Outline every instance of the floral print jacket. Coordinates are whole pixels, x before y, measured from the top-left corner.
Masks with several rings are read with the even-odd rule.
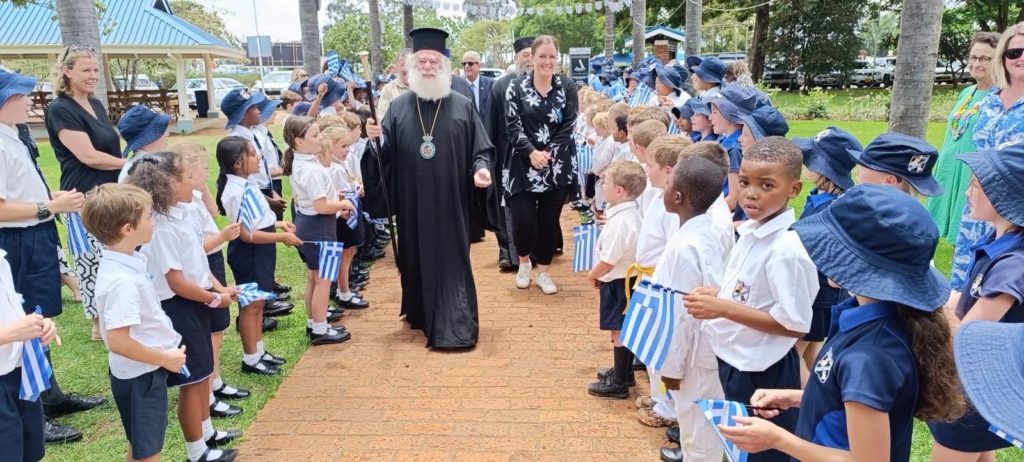
[[[572,137],[577,117],[578,102],[576,84],[565,75],[553,75],[552,87],[546,96],[541,96],[535,88],[532,73],[528,73],[513,80],[507,89],[505,106],[510,142],[508,160],[503,173],[506,198],[522,192],[542,193],[570,185],[576,177],[576,167],[575,145]],[[534,150],[549,151],[553,158],[547,167],[540,170],[532,168],[529,156]]]

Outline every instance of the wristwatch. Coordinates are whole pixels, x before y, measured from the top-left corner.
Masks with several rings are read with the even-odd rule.
[[[37,202],[37,211],[36,218],[40,220],[44,220],[52,217],[52,213],[47,206],[45,202]]]

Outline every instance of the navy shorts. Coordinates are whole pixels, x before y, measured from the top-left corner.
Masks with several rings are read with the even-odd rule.
[[[212,275],[223,285],[227,286],[226,279],[225,263],[222,251],[218,251],[207,255],[209,265]],[[230,325],[230,309],[211,309],[210,317],[211,333],[219,333],[225,331]]]
[[[171,386],[181,386],[201,382],[213,373],[214,365],[210,323],[210,313],[213,309],[201,303],[175,296],[169,299],[161,301],[161,305],[170,320],[175,331],[182,336],[181,345],[186,346],[186,365],[190,373],[188,377],[178,373],[169,373],[167,383]]]
[[[977,453],[1010,447],[1011,443],[989,431],[991,424],[984,419],[973,406],[969,404],[967,411],[962,417],[952,422],[928,422],[927,424],[936,442],[947,448],[962,452]]]
[[[168,405],[167,390],[168,374],[165,369],[159,368],[134,378],[123,380],[110,374],[111,390],[128,441],[131,446],[132,458],[138,460],[153,456],[162,451],[167,423]]]
[[[763,371],[756,372],[742,371],[719,359],[718,364],[719,377],[723,388],[725,399],[742,403],[749,403],[754,392],[758,389],[800,389],[800,359],[795,348],[791,348],[783,358]],[[790,456],[778,450],[770,450],[761,452],[748,454],[748,462],[791,462]],[[796,429],[798,417],[798,409],[790,409],[769,420],[792,433]]]
[[[625,318],[626,302],[626,286],[625,279],[617,279],[610,282],[601,282],[599,290],[599,329],[608,331],[621,330]],[[636,278],[630,278],[629,285],[631,293]]]
[[[809,332],[801,339],[810,342],[823,342],[828,335],[831,326],[832,314],[832,307],[842,302],[845,294],[844,290],[829,286],[826,277],[818,272],[819,284],[819,290],[812,304],[812,318]]]
[[[296,228],[296,236],[305,242],[298,249],[300,258],[309,270],[319,270],[319,247],[314,241],[335,241],[337,237],[337,221],[334,215],[307,215],[297,212],[294,216],[294,221]]]
[[[34,312],[36,306],[41,307],[43,317],[54,317],[62,313],[60,268],[58,255],[59,241],[55,221],[51,221],[25,228],[0,228],[0,248],[7,252],[6,259],[10,265],[15,289],[24,299],[23,308],[27,314]]]
[[[0,446],[3,452],[2,460],[13,461],[34,462],[43,459],[44,453],[43,424],[44,420],[41,400],[29,401],[19,399],[19,395],[21,376],[21,368],[16,368],[11,372],[0,377],[0,423]]]
[[[350,228],[346,220],[339,217],[336,221],[336,238],[338,242],[342,242],[345,249],[359,247],[365,242],[365,225],[363,216],[358,218],[356,228]]]
[[[228,244],[227,261],[232,271],[236,284],[256,282],[260,290],[267,291],[273,291],[274,279],[274,272],[276,264],[276,251],[275,244],[255,244],[244,242],[240,239],[235,239]],[[259,231],[272,233],[276,230],[272,225]]]

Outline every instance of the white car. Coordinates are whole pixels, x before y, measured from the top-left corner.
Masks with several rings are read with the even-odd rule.
[[[481,68],[479,72],[482,75],[490,77],[496,79],[500,77],[504,74],[504,71],[498,68]]]
[[[883,78],[883,71],[871,61],[865,60],[859,60],[854,63],[853,71],[850,76],[850,83],[861,87],[876,86],[881,85]]]
[[[137,74],[134,81],[134,84],[131,89],[136,90],[155,91],[159,91],[160,87],[145,74]],[[123,76],[116,76],[112,79],[116,88],[122,90],[127,89],[129,85],[130,79]]]
[[[291,83],[292,71],[273,71],[264,75],[262,79],[255,82],[253,89],[262,92],[269,97],[279,97],[283,91],[287,89]]]
[[[246,86],[236,80],[229,78],[214,78],[214,104],[219,107],[220,102],[232,89],[239,88],[246,88]],[[200,90],[206,90],[206,79],[187,79],[185,83],[185,87],[189,103],[189,107],[195,109],[196,105],[195,91]],[[171,91],[178,91],[179,85],[177,82],[171,89]]]

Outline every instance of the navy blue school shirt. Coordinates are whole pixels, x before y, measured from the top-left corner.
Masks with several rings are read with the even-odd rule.
[[[717,140],[727,152],[729,156],[729,173],[738,173],[742,159],[742,154],[739,139],[742,133],[742,130],[736,130],[728,135],[717,139]]]
[[[799,219],[802,219],[816,214],[827,208],[838,196],[828,193],[820,192],[815,188],[809,192],[802,212]]]
[[[1024,268],[1024,235],[1020,232],[1008,232],[996,239],[994,232],[977,243],[973,249],[974,257],[968,268],[970,289],[962,293],[956,309],[957,316],[961,319],[969,312],[980,297],[994,297],[1000,294],[1007,294],[1014,298],[1015,302],[999,322],[1018,323],[1024,322],[1024,280],[1021,276],[1021,268]]]
[[[819,290],[812,305],[812,309],[819,310],[831,310],[832,306],[842,301],[844,296],[844,291],[839,288],[835,288],[829,285],[827,277],[822,273],[818,271],[819,286]],[[839,196],[828,193],[820,192],[815,188],[809,192],[803,209],[799,219],[803,219],[816,214],[826,209]]]
[[[799,437],[826,447],[848,450],[850,445],[846,425],[845,402],[856,402],[889,415],[890,437],[890,461],[908,461],[910,454],[915,410],[918,402],[918,374],[911,348],[897,314],[897,310],[906,309],[895,303],[881,302],[860,306],[853,297],[833,307],[832,328],[827,341],[818,356],[801,401],[797,431]]]

